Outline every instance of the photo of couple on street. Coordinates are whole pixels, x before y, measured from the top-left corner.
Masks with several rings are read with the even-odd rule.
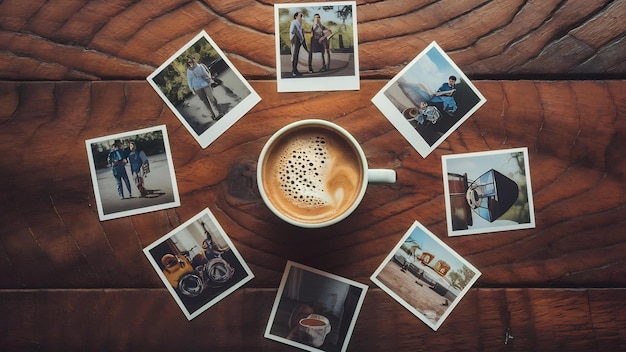
[[[278,92],[286,92],[332,90],[350,90],[359,89],[358,46],[356,19],[356,2],[328,2],[322,6],[318,3],[288,4],[275,5],[276,49]]]
[[[165,126],[155,127],[87,140],[86,144],[90,165],[93,185],[98,205],[98,209],[101,220],[105,220],[178,206],[180,203]]]

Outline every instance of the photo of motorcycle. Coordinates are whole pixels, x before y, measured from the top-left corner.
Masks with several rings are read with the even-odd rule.
[[[222,254],[230,249],[228,245],[224,246],[214,241],[207,227],[206,223],[201,222],[204,232],[206,238],[202,241],[200,253],[195,254],[191,259],[191,254],[197,246],[194,246],[188,250],[183,250],[176,254],[168,253],[162,256],[161,261],[164,267],[163,271],[168,281],[174,288],[178,289],[183,296],[188,297],[195,297],[201,294],[207,287],[214,288],[218,288],[228,281],[233,275],[235,270],[226,260],[222,258]]]
[[[207,207],[196,215],[145,248],[144,253],[162,281],[174,299],[188,319],[192,319],[254,278],[253,274],[224,230]]]

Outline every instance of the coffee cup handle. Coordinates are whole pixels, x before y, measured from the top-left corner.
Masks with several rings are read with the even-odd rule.
[[[368,183],[396,183],[396,174],[395,170],[389,169],[368,169]]]

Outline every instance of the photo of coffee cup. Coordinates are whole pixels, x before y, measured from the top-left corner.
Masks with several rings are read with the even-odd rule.
[[[334,224],[344,219],[356,209],[364,196],[368,183],[393,183],[397,180],[395,171],[390,169],[369,169],[365,155],[357,140],[343,128],[331,122],[317,119],[308,119],[292,123],[278,130],[265,144],[260,154],[257,166],[257,178],[260,194],[264,202],[273,213],[288,223],[305,228],[319,228]]]
[[[302,342],[315,347],[320,347],[324,342],[326,337],[331,330],[331,326],[329,320],[325,316],[317,314],[310,314],[305,318],[299,320],[299,340]]]

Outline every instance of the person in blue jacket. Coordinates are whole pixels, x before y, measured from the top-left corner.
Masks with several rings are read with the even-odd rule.
[[[455,85],[457,78],[453,75],[449,77],[448,82],[442,84],[442,86],[435,92],[430,100],[431,103],[443,103],[443,110],[447,112],[447,113],[452,116],[457,109],[457,105],[453,95],[456,91]]]
[[[129,178],[127,173],[126,168],[128,153],[121,148],[121,143],[119,140],[115,140],[111,150],[107,157],[107,164],[112,168],[112,172],[116,180],[117,185],[117,189],[120,199],[125,199],[124,194],[123,185],[125,184],[129,194],[129,198],[132,198],[132,193]]]
[[[187,61],[188,66],[187,71],[187,81],[189,88],[193,94],[197,94],[203,102],[210,113],[213,120],[217,120],[223,116],[219,112],[219,105],[213,94],[213,90],[211,85],[212,81],[211,73],[206,65],[199,63],[195,57],[190,57]],[[218,112],[218,114],[215,113],[212,107],[212,103]]]

